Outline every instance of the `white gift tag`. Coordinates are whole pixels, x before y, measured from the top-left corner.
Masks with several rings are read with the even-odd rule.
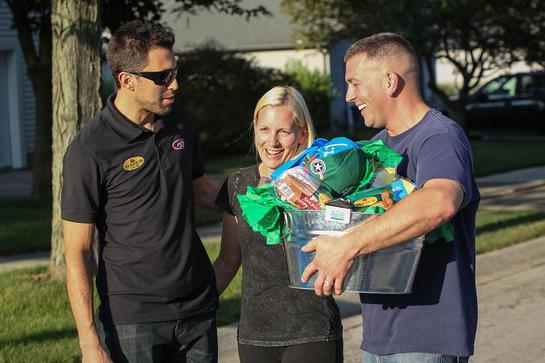
[[[328,221],[341,223],[346,224],[350,223],[351,219],[351,215],[352,213],[351,209],[333,206],[330,205],[326,205],[325,212],[325,220]]]

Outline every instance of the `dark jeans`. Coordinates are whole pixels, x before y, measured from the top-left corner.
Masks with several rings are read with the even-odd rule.
[[[217,338],[216,319],[215,312],[187,318],[182,320],[153,323],[145,323],[121,325],[115,325],[101,322],[97,313],[95,319],[97,332],[102,345],[115,363],[162,362],[199,363],[216,363],[218,359],[218,351]]]

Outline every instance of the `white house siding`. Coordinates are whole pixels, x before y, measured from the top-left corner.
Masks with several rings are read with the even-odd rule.
[[[450,61],[443,59],[438,59],[436,62],[436,79],[438,84],[451,85],[455,85],[459,87],[462,85],[462,77]],[[481,80],[481,85],[494,78],[503,74],[512,74],[518,72],[528,72],[542,69],[537,64],[529,65],[526,62],[520,61],[513,63],[509,68],[500,69],[487,73]]]
[[[24,110],[24,130],[26,149],[26,153],[34,152],[35,140],[36,109],[35,106],[35,96],[32,84],[26,77],[26,69],[24,61],[22,64],[22,68],[24,68],[23,75],[25,81],[23,83],[23,95],[22,102]]]
[[[12,14],[7,4],[4,0],[0,0],[0,51],[8,55],[9,60],[8,71],[11,78],[8,82],[10,97],[10,117],[12,156],[11,167],[16,168],[22,168],[26,166],[26,154],[34,150],[35,108],[35,98],[31,83],[26,76],[26,70],[25,61],[19,45],[16,31],[12,26]]]
[[[4,0],[0,0],[0,37],[4,37],[13,35],[13,31],[14,30],[10,29],[11,19],[11,13],[6,2]]]

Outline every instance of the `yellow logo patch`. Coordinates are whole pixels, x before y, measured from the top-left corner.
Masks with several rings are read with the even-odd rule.
[[[140,167],[144,164],[144,158],[140,156],[135,156],[137,157],[132,157],[126,160],[123,164],[123,169],[128,171],[132,171],[139,168]]]

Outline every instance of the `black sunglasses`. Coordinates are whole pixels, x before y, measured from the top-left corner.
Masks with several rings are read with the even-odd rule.
[[[148,72],[142,71],[128,70],[125,72],[132,74],[140,76],[153,81],[157,85],[164,86],[162,85],[170,84],[172,80],[176,77],[178,69],[177,64],[176,67],[172,69],[168,70],[160,71]]]

